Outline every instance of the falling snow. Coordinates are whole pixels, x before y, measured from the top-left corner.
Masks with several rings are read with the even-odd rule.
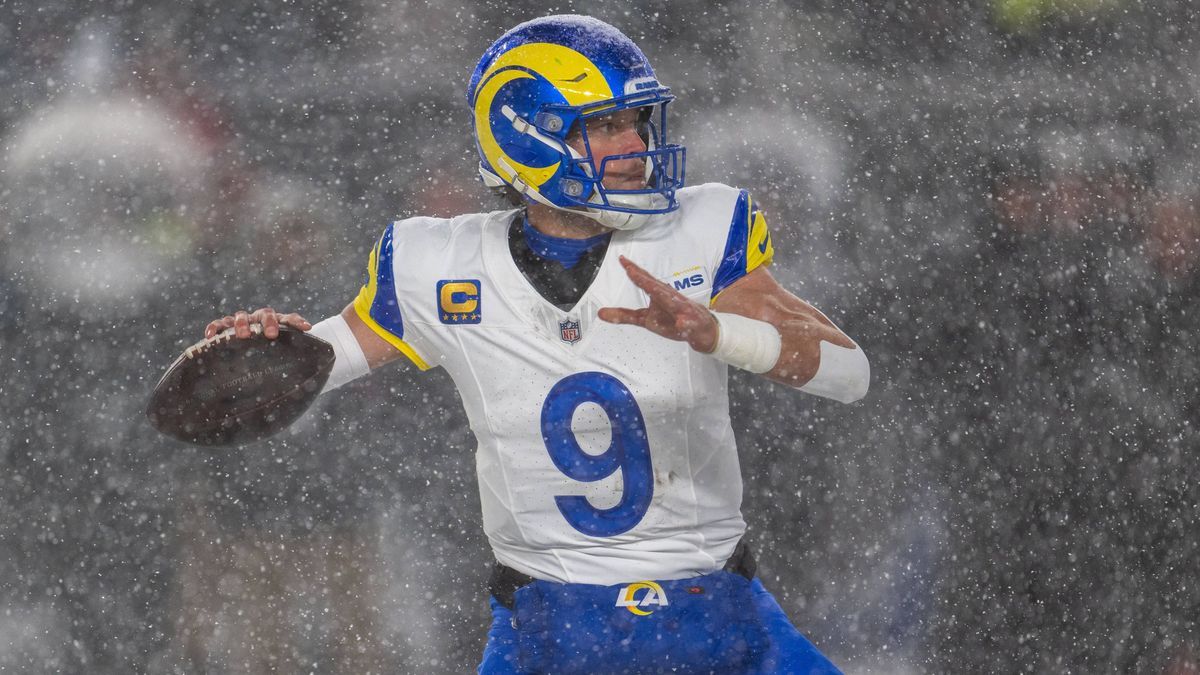
[[[485,584],[492,558],[480,526],[471,430],[446,374],[392,367],[323,397],[296,425],[268,442],[223,451],[185,446],[155,434],[142,410],[162,370],[221,313],[266,305],[320,319],[341,310],[362,284],[368,252],[388,220],[502,207],[478,182],[464,90],[479,54],[508,27],[550,11],[589,13],[619,27],[638,43],[675,94],[671,132],[688,147],[688,183],[722,182],[750,189],[768,216],[777,252],[772,274],[855,337],[872,359],[872,389],[865,400],[845,407],[733,372],[730,398],[745,485],[744,511],[761,573],[797,626],[849,673],[1094,672],[1196,673],[1200,668],[1200,304],[1200,18],[1188,0],[929,0],[732,3],[330,2],[0,2],[0,551],[0,672],[467,672],[477,664],[489,621]]]

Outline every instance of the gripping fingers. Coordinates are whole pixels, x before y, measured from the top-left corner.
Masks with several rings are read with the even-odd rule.
[[[243,339],[249,338],[253,333],[250,326],[257,324],[262,325],[262,334],[269,339],[276,339],[279,335],[279,327],[284,324],[300,330],[309,330],[313,326],[298,313],[281,314],[269,307],[258,309],[253,312],[239,311],[232,315],[211,322],[206,326],[204,334],[206,339],[214,337],[218,333],[229,328],[234,328],[236,337]]]
[[[279,321],[281,325],[287,325],[297,329],[306,331],[312,328],[312,324],[297,313],[290,313],[279,315]]]
[[[269,309],[265,309],[255,313],[256,315],[261,313],[259,320],[263,328],[263,335],[269,339],[275,339],[279,336],[280,315]]]
[[[311,329],[312,325],[297,313],[282,314],[269,310],[263,310],[262,322],[263,332],[268,339],[274,339],[278,338],[279,332],[279,326],[286,325],[301,330],[307,330]]]
[[[248,313],[244,311],[238,311],[234,314],[233,326],[236,338],[245,339],[251,337],[250,325],[251,321]]]
[[[233,322],[233,317],[227,316],[221,319],[215,320],[209,323],[205,329],[204,334],[205,340],[213,337],[219,332],[232,326]]]

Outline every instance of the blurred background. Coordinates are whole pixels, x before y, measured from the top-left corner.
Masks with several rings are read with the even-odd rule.
[[[142,416],[148,394],[167,364],[221,313],[267,305],[320,319],[342,309],[362,283],[368,251],[389,219],[502,208],[477,181],[464,87],[479,54],[509,26],[546,13],[578,11],[612,22],[637,41],[677,95],[672,130],[688,146],[688,182],[718,181],[749,188],[767,211],[777,247],[775,274],[858,340],[872,359],[873,386],[866,400],[847,407],[731,374],[746,493],[744,509],[763,578],[801,629],[850,673],[1200,672],[1200,465],[1200,353],[1200,160],[1200,15],[1188,0],[799,0],[792,2],[379,2],[95,2],[0,0],[0,582],[0,671],[39,673],[466,672],[478,663],[488,623],[484,585],[491,558],[479,525],[472,438],[448,376],[399,366],[344,387],[277,439],[236,450],[193,449],[158,436]]]

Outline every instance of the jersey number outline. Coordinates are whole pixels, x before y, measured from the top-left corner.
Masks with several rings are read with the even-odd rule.
[[[571,479],[582,482],[593,482],[607,478],[622,469],[623,489],[620,502],[606,509],[596,508],[582,495],[555,495],[556,505],[569,524],[578,531],[591,536],[604,537],[619,535],[635,527],[649,510],[654,488],[653,469],[645,421],[631,391],[615,377],[601,372],[589,371],[567,376],[552,387],[544,402],[541,415],[541,432],[549,455],[556,467]],[[596,456],[582,450],[571,427],[573,415],[579,406],[588,402],[598,404],[608,416],[612,428],[609,448]]]

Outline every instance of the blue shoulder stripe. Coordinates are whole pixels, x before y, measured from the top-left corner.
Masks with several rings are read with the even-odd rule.
[[[747,254],[746,247],[749,240],[750,209],[750,199],[747,190],[740,190],[732,216],[729,233],[723,257],[714,275],[711,298],[715,298],[718,294],[747,273]]]
[[[378,325],[399,338],[403,337],[404,332],[402,314],[398,304],[393,271],[393,231],[394,223],[390,223],[381,237],[377,245],[374,263],[375,287],[369,313]]]

